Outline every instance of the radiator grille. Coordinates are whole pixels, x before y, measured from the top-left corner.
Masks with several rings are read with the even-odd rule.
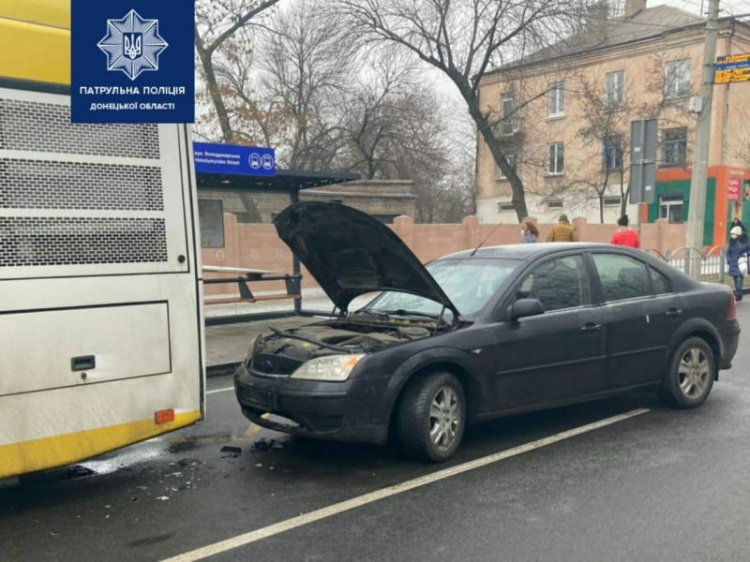
[[[153,124],[70,124],[70,108],[66,105],[6,99],[1,99],[0,104],[0,149],[25,151],[156,159],[160,157],[158,126]]]
[[[114,210],[159,211],[164,210],[161,169],[157,167],[86,163],[42,161],[15,159],[0,159],[0,208]]]
[[[67,218],[45,217],[0,217],[0,267],[50,266],[96,264],[125,264],[167,261],[166,225],[164,219],[120,218]]]
[[[291,375],[303,362],[283,356],[272,354],[256,354],[252,360],[252,368],[261,373],[272,374]]]

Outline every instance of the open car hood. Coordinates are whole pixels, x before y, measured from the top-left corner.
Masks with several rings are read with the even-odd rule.
[[[442,304],[452,311],[457,319],[461,317],[452,302],[414,254],[390,228],[365,213],[341,204],[314,202],[304,202],[291,205],[273,220],[280,237],[300,260],[333,302],[341,310],[346,312],[352,300],[358,296],[371,292],[392,290],[418,295]]]

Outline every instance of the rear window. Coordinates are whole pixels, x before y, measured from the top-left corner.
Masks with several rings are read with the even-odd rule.
[[[657,295],[672,293],[673,291],[671,282],[668,277],[652,267],[649,267],[651,278],[653,293]]]
[[[606,301],[612,302],[650,296],[651,292],[647,266],[638,260],[623,255],[613,254],[594,254],[593,259],[597,269]]]

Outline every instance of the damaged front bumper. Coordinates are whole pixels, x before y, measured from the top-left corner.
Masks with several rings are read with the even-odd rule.
[[[368,404],[364,404],[359,397],[361,385],[353,381],[338,383],[291,379],[287,376],[263,376],[255,373],[242,363],[235,374],[235,392],[243,413],[250,421],[262,427],[289,434],[330,440],[356,442],[386,443],[388,431],[387,420],[380,419],[379,404],[372,401],[372,392]]]

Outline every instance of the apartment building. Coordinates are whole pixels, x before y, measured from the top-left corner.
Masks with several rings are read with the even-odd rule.
[[[529,214],[544,222],[552,221],[562,212],[594,221],[614,222],[625,209],[634,219],[639,210],[628,204],[630,121],[649,118],[659,119],[659,138],[656,201],[647,209],[640,210],[645,221],[664,218],[674,222],[686,221],[696,120],[694,97],[700,90],[705,24],[705,19],[670,6],[646,7],[646,0],[626,0],[622,16],[612,17],[608,2],[592,5],[585,28],[566,40],[486,75],[480,85],[480,102],[492,112],[496,136],[500,137],[509,161],[524,183]],[[750,82],[714,86],[713,121],[710,148],[706,225],[706,244],[723,243],[728,220],[735,215],[750,220],[750,189],[745,189],[750,179]],[[516,222],[509,183],[499,170],[486,143],[478,137],[478,216],[482,222]],[[721,19],[717,56],[750,52],[750,25],[731,18]]]

